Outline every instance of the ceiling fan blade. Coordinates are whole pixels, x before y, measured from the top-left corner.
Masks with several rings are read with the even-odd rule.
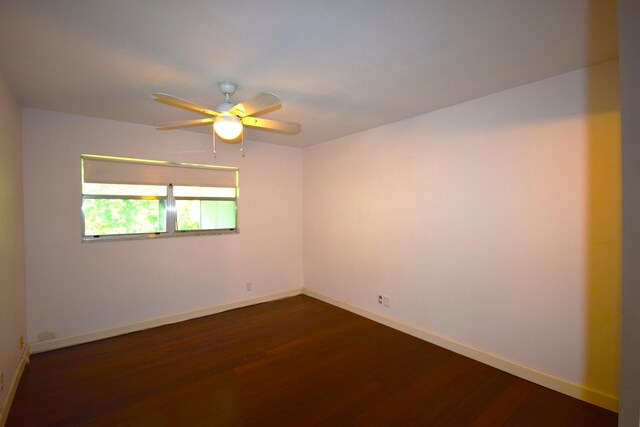
[[[208,109],[192,103],[188,101],[183,100],[170,95],[158,93],[154,93],[153,96],[155,101],[190,111],[209,116],[217,116],[219,113],[215,111]]]
[[[230,113],[241,117],[260,114],[280,108],[281,104],[279,98],[273,94],[269,93],[263,93],[249,100],[237,104],[231,108]]]
[[[288,134],[295,134],[299,133],[301,129],[300,125],[296,123],[286,122],[275,120],[251,117],[242,117],[242,123],[247,126],[260,128],[277,131]]]
[[[156,125],[158,130],[168,130],[189,127],[204,125],[212,123],[215,119],[211,117],[209,118],[197,119],[193,120],[173,122]]]

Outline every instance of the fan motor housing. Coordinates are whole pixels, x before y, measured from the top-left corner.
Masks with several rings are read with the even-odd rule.
[[[227,112],[235,105],[229,102],[224,102],[217,105],[219,106],[216,107],[216,111],[223,112]]]

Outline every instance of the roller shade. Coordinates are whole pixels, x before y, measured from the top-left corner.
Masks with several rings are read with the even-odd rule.
[[[89,183],[124,184],[153,185],[166,185],[170,184],[188,186],[229,187],[236,188],[236,178],[237,168],[227,168],[202,165],[188,165],[166,162],[147,161],[141,160],[83,155],[84,182]]]

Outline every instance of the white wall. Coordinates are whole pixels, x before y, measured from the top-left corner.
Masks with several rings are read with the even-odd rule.
[[[65,338],[294,289],[302,287],[302,154],[300,149],[248,142],[245,157],[240,157],[239,146],[220,145],[217,160],[212,157],[211,136],[185,131],[157,131],[152,127],[25,108],[23,116],[26,267],[28,313],[28,341],[34,342],[55,338]],[[111,155],[148,159],[235,166],[240,167],[239,234],[112,242],[81,243],[81,190],[80,157],[81,153]],[[253,292],[245,291],[245,282],[253,282]]]
[[[24,272],[23,205],[21,127],[21,110],[14,100],[2,75],[0,75],[0,227],[0,371],[4,372],[4,390],[0,392],[0,409],[7,396],[10,384],[18,368],[22,352],[19,347],[19,337],[26,333],[26,320]]]
[[[616,397],[619,340],[620,245],[619,120],[617,93],[617,63],[610,62],[589,69],[576,71],[305,149],[304,154],[304,261],[305,283],[311,290],[419,327],[461,343]],[[378,293],[389,295],[391,304],[387,310],[377,303]]]

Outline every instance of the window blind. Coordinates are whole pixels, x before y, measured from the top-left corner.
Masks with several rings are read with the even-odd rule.
[[[161,162],[87,155],[82,155],[84,176],[84,182],[89,183],[122,184],[155,185],[169,185],[219,187],[236,188],[237,168],[202,165],[191,165],[167,162]]]

